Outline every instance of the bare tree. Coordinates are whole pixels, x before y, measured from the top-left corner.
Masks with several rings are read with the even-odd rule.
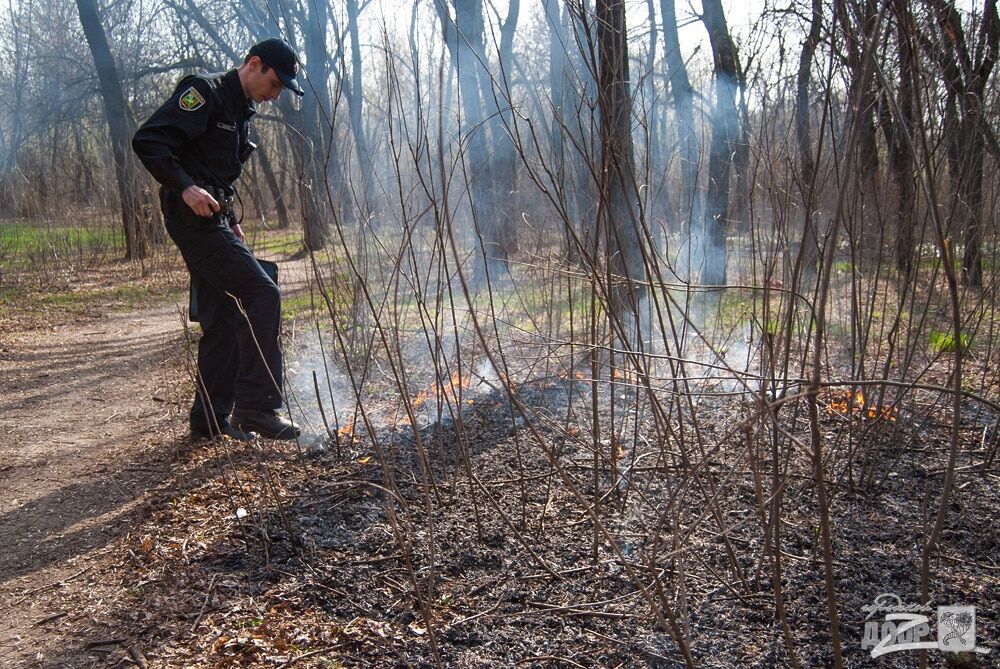
[[[331,96],[331,79],[336,89],[342,82],[332,64],[340,60],[339,54],[329,54],[328,39],[331,30],[337,37],[331,41],[342,50],[344,38],[331,16],[329,3],[322,0],[308,0],[302,4],[280,0],[274,4],[262,3],[258,0],[241,0],[241,17],[253,39],[260,40],[280,32],[303,59],[306,79],[304,96],[297,110],[288,96],[279,99],[278,108],[290,131],[291,155],[297,178],[302,212],[305,244],[308,249],[319,250],[329,242],[333,223],[338,216],[348,218],[353,210],[342,205],[349,200],[349,189],[344,173],[346,163],[339,143],[334,141],[337,97]]]
[[[30,9],[22,5],[18,6],[16,11],[13,2],[9,2],[8,22],[0,43],[4,44],[7,51],[3,55],[3,65],[9,78],[8,94],[4,99],[0,99],[0,109],[4,110],[0,121],[0,163],[0,213],[7,215],[15,215],[16,209],[11,180],[5,177],[11,173],[23,141],[25,118],[21,111],[27,91],[29,66],[27,37],[22,27],[23,15]]]
[[[360,39],[358,25],[358,16],[361,9],[358,0],[347,0],[346,6],[349,36],[351,40],[351,76],[350,85],[346,87],[349,108],[350,124],[359,163],[362,192],[360,200],[360,217],[362,226],[366,225],[373,202],[372,182],[373,176],[372,162],[363,119],[364,109],[364,98],[362,86],[362,63]]]
[[[500,37],[497,49],[498,71],[496,76],[483,79],[488,85],[485,92],[491,104],[490,125],[495,154],[494,193],[493,199],[498,209],[499,220],[496,224],[503,248],[503,256],[507,258],[518,250],[518,233],[514,203],[516,197],[518,156],[512,138],[512,105],[510,89],[510,81],[514,67],[513,42],[520,14],[520,0],[508,0],[508,11],[500,26]]]
[[[594,232],[592,182],[586,162],[582,157],[589,147],[587,115],[584,111],[585,98],[588,94],[588,84],[592,82],[591,70],[583,65],[578,37],[579,22],[571,6],[558,0],[544,0],[543,6],[550,33],[549,46],[549,80],[552,108],[551,130],[552,151],[557,183],[561,185],[560,195],[565,200],[566,214],[569,223],[564,230],[568,257],[576,263],[580,258],[580,247],[589,248]]]
[[[862,88],[863,45],[872,35],[878,14],[877,0],[834,0],[834,14],[841,27],[846,55],[846,62],[850,79],[848,98],[852,102],[849,108],[844,127],[849,127],[855,115],[859,120],[861,133],[858,147],[856,168],[862,178],[857,181],[870,198],[879,164],[878,146],[875,134],[875,94],[870,81]]]
[[[99,81],[110,138],[120,201],[122,221],[125,235],[126,257],[130,259],[140,259],[148,256],[150,240],[150,216],[144,216],[139,173],[136,160],[130,148],[130,141],[136,127],[134,119],[125,99],[117,69],[94,0],[76,0],[81,23],[93,58]]]
[[[599,186],[600,204],[604,215],[598,218],[608,242],[606,247],[611,268],[619,284],[612,291],[612,308],[619,314],[638,314],[638,304],[643,292],[637,283],[645,279],[643,248],[634,162],[634,150],[631,124],[632,106],[629,73],[628,40],[625,19],[624,0],[597,0],[596,11],[599,66],[598,85],[598,105],[600,113],[601,163]]]
[[[702,283],[713,285],[724,285],[727,280],[727,240],[730,176],[738,130],[737,95],[740,78],[740,68],[736,46],[732,39],[720,0],[704,0],[702,19],[707,29],[713,52],[715,88],[704,224],[704,269],[702,273]]]
[[[815,199],[815,162],[813,156],[812,136],[810,128],[810,90],[812,62],[821,36],[822,26],[822,0],[812,0],[809,29],[800,54],[796,83],[795,122],[804,205],[803,239],[800,252],[801,266],[807,269],[815,269],[815,264],[818,256],[817,237],[813,212],[813,203]]]
[[[684,216],[684,230],[687,237],[691,235],[692,221],[699,220],[701,215],[699,202],[698,187],[699,140],[695,126],[693,101],[695,92],[690,82],[687,70],[680,49],[675,4],[674,0],[660,0],[664,40],[664,59],[674,107],[675,120],[680,148],[681,194],[680,206]]]
[[[914,156],[907,137],[912,137],[915,130],[914,87],[916,67],[914,37],[917,29],[907,0],[892,0],[891,6],[896,23],[896,37],[899,59],[898,69],[899,81],[896,98],[900,114],[898,120],[892,111],[891,91],[882,88],[879,109],[879,121],[885,136],[887,151],[887,160],[897,192],[898,207],[896,219],[895,255],[897,268],[903,277],[905,286],[913,269],[916,240]]]
[[[511,252],[516,249],[516,232],[510,213],[510,202],[514,184],[514,151],[509,139],[503,136],[501,120],[509,116],[506,84],[494,91],[484,44],[485,29],[482,0],[454,0],[454,17],[444,0],[434,0],[444,39],[457,74],[462,116],[463,134],[467,143],[466,164],[475,232],[480,241],[481,262],[475,274],[479,282],[502,271]],[[499,51],[501,71],[506,71],[510,66],[511,45],[519,11],[519,2],[510,5],[507,19],[502,27]]]
[[[1000,22],[996,0],[985,0],[978,35],[970,51],[958,11],[951,0],[926,0],[938,27],[924,43],[934,61],[938,64],[947,89],[944,121],[954,201],[965,238],[965,246],[962,259],[962,277],[970,286],[981,287],[983,280],[982,246],[983,234],[983,169],[987,138],[984,116],[984,99],[986,87],[996,63],[1000,44]]]

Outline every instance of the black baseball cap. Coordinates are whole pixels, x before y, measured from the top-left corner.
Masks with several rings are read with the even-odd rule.
[[[278,38],[269,38],[258,43],[251,47],[247,57],[256,56],[265,64],[272,68],[284,86],[299,96],[303,96],[304,92],[295,78],[298,70],[298,59],[292,48],[285,40]]]

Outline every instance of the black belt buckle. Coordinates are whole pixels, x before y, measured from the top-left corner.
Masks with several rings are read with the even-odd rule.
[[[226,193],[224,189],[213,186],[209,186],[204,189],[216,200],[221,209],[213,215],[220,223],[224,223],[231,226],[235,221],[234,202],[234,197]]]
[[[234,203],[234,198],[231,196],[224,196],[219,200],[220,208],[220,216],[231,220],[235,220]]]

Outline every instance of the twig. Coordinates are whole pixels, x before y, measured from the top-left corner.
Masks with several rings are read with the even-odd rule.
[[[545,656],[536,656],[525,658],[517,662],[517,666],[534,662],[554,662],[565,663],[575,667],[580,667],[581,669],[585,669],[584,666],[571,660],[570,659],[558,656],[547,655]]]
[[[112,639],[98,640],[87,642],[84,646],[85,651],[105,646],[110,646],[121,645],[129,641],[125,638],[114,638]]]
[[[56,620],[68,615],[68,612],[63,611],[58,613],[57,613],[40,620],[33,624],[36,626],[40,626]]]
[[[204,601],[198,614],[192,625],[191,630],[192,634],[196,630],[203,616],[211,597],[217,575],[213,574],[211,578],[210,583],[206,592]]]
[[[650,659],[657,662],[670,662],[670,658],[656,653],[645,648],[637,644],[631,644],[593,630],[585,629],[584,632],[605,640],[627,647],[631,651],[636,651]]]
[[[488,615],[496,610],[500,606],[500,602],[498,602],[488,609],[482,611],[465,618],[457,620],[449,624],[448,628],[451,629],[468,623],[481,617]]]
[[[59,581],[24,592],[22,597],[12,604],[13,607],[27,599],[32,595],[50,589],[61,586],[81,576],[93,567],[89,567],[84,568],[67,578]]]
[[[142,669],[147,669],[147,664],[146,660],[140,651],[136,647],[134,644],[129,644],[127,648],[127,652],[133,663]]]

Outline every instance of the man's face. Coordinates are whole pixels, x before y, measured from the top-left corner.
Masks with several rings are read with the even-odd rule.
[[[251,60],[247,86],[247,95],[257,103],[267,102],[277,100],[284,87],[273,68],[265,67],[258,57]]]

